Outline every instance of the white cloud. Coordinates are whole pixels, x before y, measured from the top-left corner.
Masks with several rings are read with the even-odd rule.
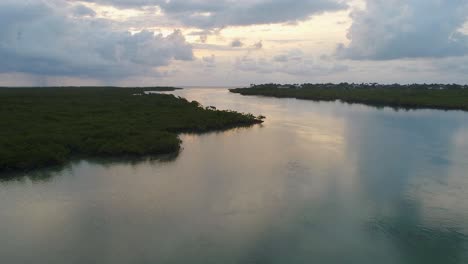
[[[353,24],[349,30],[348,37],[351,41],[349,45],[340,45],[337,52],[340,57],[354,59],[386,60],[404,58],[433,57],[460,56],[468,53],[468,36],[459,31],[468,17],[468,4],[466,0],[452,0],[448,1],[434,0],[366,0],[367,8],[363,10],[355,10],[352,14]]]

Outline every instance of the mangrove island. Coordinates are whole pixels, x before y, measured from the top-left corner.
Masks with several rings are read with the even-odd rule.
[[[449,110],[459,110],[468,111],[468,85],[446,84],[411,84],[407,85],[395,84],[383,85],[385,84],[369,83],[357,84],[353,83],[325,84],[290,84],[286,85],[270,83],[271,84],[252,85],[248,88],[244,88],[230,89],[231,92],[246,95],[254,95],[284,98],[293,98],[320,101],[340,101],[346,103],[357,103],[379,107],[390,107],[408,109],[417,109],[421,108]]]
[[[163,154],[177,152],[181,143],[177,133],[186,132],[204,132],[262,123],[261,119],[249,114],[217,110],[213,107],[203,107],[196,101],[189,102],[185,99],[169,94],[149,93],[151,91],[171,91],[175,89],[170,87],[140,88],[96,87],[56,87],[54,88],[0,88],[0,172],[16,170],[27,170],[52,165],[60,165],[75,157],[126,156],[137,156]]]

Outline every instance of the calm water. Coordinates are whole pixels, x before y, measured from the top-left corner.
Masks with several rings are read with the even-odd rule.
[[[39,171],[0,183],[0,263],[224,263],[468,263],[468,113],[423,110],[406,112],[337,103],[320,103],[290,99],[251,97],[230,94],[224,89],[189,89],[175,93],[206,105],[265,115],[269,118],[264,125],[203,135],[183,135],[183,150],[178,157],[141,161],[79,161],[60,169]]]

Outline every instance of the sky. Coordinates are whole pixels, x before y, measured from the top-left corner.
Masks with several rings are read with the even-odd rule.
[[[0,86],[44,86],[83,85],[150,86],[164,85],[179,86],[245,86],[253,83],[358,82],[401,83],[468,83],[468,0],[163,0],[0,0]]]

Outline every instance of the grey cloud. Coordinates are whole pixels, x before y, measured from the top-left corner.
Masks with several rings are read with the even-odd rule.
[[[208,39],[208,36],[206,35],[200,35],[199,37],[199,41],[202,43],[206,43]]]
[[[76,17],[76,9],[62,1],[55,1],[60,4],[51,4],[52,1],[11,1],[7,0],[0,3],[0,55],[0,72],[19,72],[46,75],[61,76],[76,76],[116,78],[142,74],[158,74],[151,69],[167,65],[173,60],[193,60],[192,46],[187,43],[181,33],[177,31],[167,36],[146,31],[135,34],[124,31],[115,30],[109,21],[98,19]],[[80,14],[86,13],[82,8]]]
[[[317,76],[325,76],[331,74],[343,72],[348,70],[348,65],[340,64],[333,62],[329,62],[318,60],[311,58],[303,58],[300,60],[295,59],[297,57],[292,57],[293,59],[289,60],[288,54],[282,54],[272,59],[260,58],[256,58],[247,56],[237,59],[235,63],[235,67],[237,70],[249,72],[255,72],[261,74],[282,73],[295,76],[306,76],[310,77]],[[296,53],[300,51],[292,51]]]
[[[274,56],[273,59],[274,61],[279,62],[287,62],[288,60],[288,56],[284,54],[282,54],[280,55]]]
[[[275,67],[266,60],[267,59],[261,58],[260,59],[248,57],[245,57],[241,58],[237,58],[235,64],[235,68],[238,70],[248,72],[254,72],[262,74],[269,74],[273,73],[277,71],[276,67]]]
[[[206,36],[213,35],[220,35],[222,28],[218,28],[220,29],[210,29],[198,30],[190,32],[188,35],[197,36],[208,35]]]
[[[238,39],[236,39],[232,41],[230,45],[231,47],[235,47],[235,48],[244,46],[244,43]]]
[[[200,28],[219,28],[227,26],[237,26],[259,24],[282,23],[289,23],[304,20],[314,15],[329,11],[334,11],[346,9],[347,7],[343,0],[298,0],[294,1],[276,0],[240,0],[236,1],[228,0],[173,0],[169,1],[163,0],[82,0],[85,1],[111,5],[123,8],[139,8],[154,5],[160,7],[166,15],[174,19],[187,26],[192,26]]]
[[[351,41],[348,47],[342,44],[338,46],[337,53],[338,57],[360,60],[385,60],[406,58],[461,56],[468,53],[468,36],[459,31],[468,17],[468,4],[466,0],[452,0],[448,1],[432,0],[367,0],[367,9],[363,11],[356,11],[352,12],[353,23],[348,33],[348,37]]]
[[[192,45],[194,49],[202,50],[206,50],[213,51],[211,50],[224,51],[231,51],[235,49],[240,49],[238,48],[234,48],[229,45],[207,44],[209,43],[196,43]]]
[[[87,16],[94,17],[96,14],[97,13],[93,10],[85,6],[80,4],[80,5],[75,6],[72,8],[72,12],[74,16]]]
[[[292,49],[294,50],[291,50],[286,53],[277,55],[273,57],[273,61],[278,62],[298,61],[301,61],[304,55],[302,51],[297,49]]]
[[[468,74],[468,56],[463,56],[465,57],[450,58],[446,58],[441,60],[435,61],[432,62],[432,63],[437,71],[441,71],[445,74],[459,74],[462,76],[467,76]]]
[[[310,39],[267,39],[264,41],[271,42],[281,44],[299,43],[310,42],[315,42],[316,40],[312,38]]]
[[[189,33],[188,34],[188,35],[193,36],[199,36],[199,42],[204,43],[206,43],[208,39],[209,36],[214,35],[219,35],[222,29],[222,28],[220,29],[209,29],[193,31]]]
[[[197,43],[193,44],[193,48],[195,49],[202,50],[208,50],[229,51],[238,51],[243,50],[248,52],[252,52],[260,50],[264,47],[262,41],[257,42],[253,43],[247,44],[241,41],[241,40],[236,39],[226,44],[211,44],[200,42],[202,43]]]
[[[261,41],[258,42],[253,45],[253,47],[256,49],[262,49],[263,47],[263,42]]]
[[[210,56],[202,57],[202,60],[207,63],[214,63],[215,61],[215,56],[213,55]]]
[[[216,59],[215,55],[210,55],[212,56],[208,56],[202,57],[202,61],[203,61],[205,66],[209,68],[212,68],[216,66]]]

